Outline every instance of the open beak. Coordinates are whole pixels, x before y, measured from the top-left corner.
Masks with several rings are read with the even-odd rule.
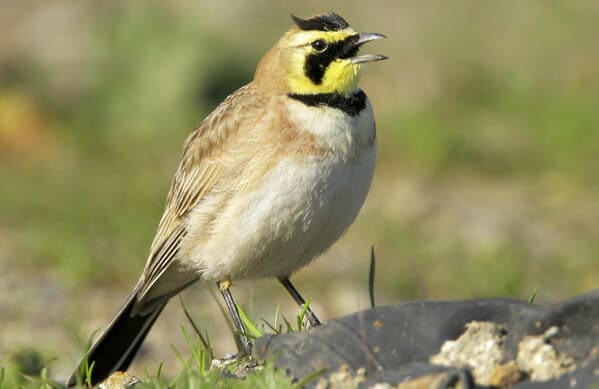
[[[353,48],[356,54],[361,46],[365,43],[371,41],[385,38],[385,35],[377,33],[359,33],[358,38],[353,44]],[[373,62],[388,59],[388,57],[383,55],[377,54],[367,54],[365,55],[356,55],[349,58],[352,64],[356,64],[368,62]]]

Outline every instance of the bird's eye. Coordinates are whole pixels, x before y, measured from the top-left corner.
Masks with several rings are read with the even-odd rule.
[[[323,39],[319,39],[314,41],[311,43],[312,48],[319,52],[322,52],[327,49],[328,45],[327,45],[326,41],[322,40]]]

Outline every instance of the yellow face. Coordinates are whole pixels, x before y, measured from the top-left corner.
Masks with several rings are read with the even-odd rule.
[[[282,64],[290,91],[296,94],[313,94],[332,93],[349,94],[356,90],[361,70],[361,63],[353,63],[350,58],[357,53],[358,46],[352,44],[359,39],[359,34],[350,27],[338,31],[300,30],[293,30],[284,37],[284,46],[281,58]]]

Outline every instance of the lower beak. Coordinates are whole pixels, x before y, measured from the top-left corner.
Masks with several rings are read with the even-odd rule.
[[[388,59],[388,57],[383,55],[377,54],[367,54],[365,55],[355,56],[350,58],[351,64],[356,64],[368,62],[373,62]],[[377,33],[359,33],[358,40],[353,44],[357,47],[359,47],[365,43],[371,41],[385,38],[385,35]]]

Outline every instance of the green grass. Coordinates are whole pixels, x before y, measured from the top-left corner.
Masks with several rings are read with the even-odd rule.
[[[182,307],[194,332],[190,333],[185,325],[181,325],[181,332],[189,349],[183,352],[172,346],[173,351],[183,367],[175,377],[166,377],[162,375],[162,363],[155,372],[146,372],[145,377],[135,377],[142,381],[135,388],[236,388],[298,388],[318,378],[324,371],[316,371],[298,380],[294,379],[281,370],[275,368],[272,359],[260,364],[250,358],[229,362],[220,367],[211,367],[212,353],[209,340],[199,330],[195,322],[184,305]],[[0,388],[9,387],[50,389],[62,387],[60,383],[49,378],[49,369],[55,360],[44,361],[36,350],[27,349],[13,355],[6,364],[0,361]],[[292,327],[284,316],[283,321],[288,324],[284,328],[278,325],[279,315],[277,307],[273,324],[264,320],[267,327],[273,330],[274,335],[306,330],[305,314],[309,305],[309,301],[300,311],[296,318],[297,327]],[[237,307],[249,337],[254,339],[264,335],[264,332],[258,329],[259,325],[254,321],[239,306]],[[83,388],[90,384],[93,365],[84,360],[77,382],[77,387]],[[190,354],[186,358],[183,354]]]
[[[283,371],[276,369],[272,363],[267,362],[258,371],[250,373],[244,379],[232,378],[230,370],[209,370],[206,365],[209,361],[200,362],[195,359],[197,354],[201,357],[205,354],[204,349],[197,345],[191,351],[194,356],[193,359],[187,360],[183,358],[184,366],[176,377],[163,377],[159,370],[153,374],[149,373],[144,377],[138,377],[143,382],[135,386],[141,388],[245,388],[298,388],[297,382],[290,377]],[[61,388],[61,384],[48,377],[48,367],[43,367],[39,373],[29,375],[22,372],[19,366],[12,364],[7,367],[5,366],[0,367],[0,388],[38,388],[42,389]],[[310,380],[317,377],[306,377]],[[306,383],[303,379],[300,383]],[[86,387],[80,385],[76,387]]]

